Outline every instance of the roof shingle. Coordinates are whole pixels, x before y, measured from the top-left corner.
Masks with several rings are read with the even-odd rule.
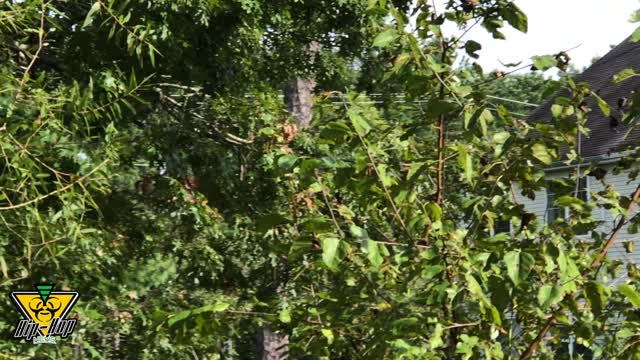
[[[618,151],[622,147],[640,139],[640,129],[635,129],[625,138],[629,126],[621,122],[621,116],[617,110],[619,100],[630,95],[632,91],[640,90],[640,77],[635,76],[614,85],[610,83],[613,76],[625,69],[631,68],[640,74],[640,42],[632,42],[627,38],[573,80],[577,83],[586,82],[590,85],[590,89],[598,94],[602,99],[608,103],[612,110],[611,115],[615,117],[619,125],[612,127],[612,120],[603,113],[595,102],[593,96],[588,99],[588,106],[592,109],[588,116],[586,125],[591,131],[590,137],[581,139],[581,155],[585,157],[602,156]],[[556,97],[569,95],[568,90],[563,89],[529,115],[528,120],[534,122],[549,122],[552,118],[551,109]]]

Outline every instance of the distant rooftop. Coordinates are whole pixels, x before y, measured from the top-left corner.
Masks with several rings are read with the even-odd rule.
[[[581,139],[581,153],[583,157],[601,156],[616,152],[629,145],[640,140],[640,129],[635,129],[625,138],[629,126],[622,123],[622,115],[619,105],[623,98],[629,98],[631,92],[640,90],[640,77],[633,77],[614,85],[610,83],[613,76],[627,68],[631,68],[640,74],[640,42],[632,42],[627,38],[573,80],[577,83],[586,82],[590,85],[590,89],[598,94],[610,106],[613,119],[604,115],[593,97],[588,98],[587,105],[591,108],[586,125],[591,131],[590,137]],[[569,96],[568,90],[563,89],[529,115],[529,120],[547,122],[552,119],[551,108],[557,96]]]

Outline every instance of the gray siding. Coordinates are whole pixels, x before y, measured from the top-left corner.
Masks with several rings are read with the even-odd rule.
[[[626,225],[623,229],[616,242],[609,251],[609,258],[621,259],[626,262],[631,262],[640,263],[640,234],[629,234]],[[527,210],[536,214],[537,220],[540,225],[544,225],[546,222],[547,197],[546,188],[536,192],[534,201],[521,195],[517,185],[514,185],[517,202],[524,205]],[[615,176],[611,172],[613,165],[601,165],[607,170],[607,174],[604,179],[605,184],[612,186],[622,196],[631,196],[640,182],[640,180],[629,181],[628,172],[624,172]],[[596,230],[609,234],[614,227],[616,222],[612,214],[608,209],[596,208],[593,215],[596,220],[604,221],[601,226]],[[594,201],[593,193],[604,190],[604,185],[593,177],[588,177],[589,198]],[[569,177],[574,170],[574,168],[551,171],[547,172],[547,179],[551,179],[561,177]],[[634,251],[629,254],[624,250],[623,241],[634,241]],[[614,280],[615,284],[624,281],[623,277]]]

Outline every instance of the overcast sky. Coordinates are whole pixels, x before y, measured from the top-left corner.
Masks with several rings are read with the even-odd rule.
[[[514,1],[529,17],[529,31],[525,35],[507,26],[503,32],[506,36],[506,40],[493,39],[482,27],[477,26],[464,37],[480,42],[483,46],[478,63],[487,71],[502,67],[499,60],[506,64],[528,59],[534,55],[554,54],[581,44],[581,46],[569,52],[573,62],[578,69],[590,64],[593,57],[597,55],[602,56],[610,50],[610,45],[616,45],[629,36],[640,23],[633,24],[628,21],[634,11],[640,8],[640,2],[636,0],[518,0]],[[453,27],[452,31],[458,31]]]

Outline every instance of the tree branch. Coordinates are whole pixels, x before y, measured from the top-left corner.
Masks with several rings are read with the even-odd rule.
[[[614,244],[622,230],[623,226],[627,224],[629,216],[635,206],[637,201],[640,197],[640,184],[638,186],[633,194],[632,199],[627,208],[626,213],[616,226],[605,244],[598,257],[594,259],[589,269],[592,270],[598,267],[601,261],[607,254],[612,245]],[[555,315],[552,315],[543,328],[521,356],[520,357],[521,360],[530,359],[539,345],[546,335],[556,323]]]
[[[88,173],[74,181],[59,189],[57,189],[49,193],[43,195],[31,200],[18,204],[4,207],[0,207],[0,211],[12,210],[24,207],[40,201],[45,199],[58,193],[63,192],[75,185],[85,180],[108,162],[111,160],[106,159]]]
[[[38,32],[38,47],[35,53],[30,62],[26,68],[20,83],[16,97],[18,98],[25,84],[29,77],[29,73],[31,70],[44,46],[44,35],[45,37],[44,25],[46,13],[46,2],[42,2],[41,11],[40,24]]]

